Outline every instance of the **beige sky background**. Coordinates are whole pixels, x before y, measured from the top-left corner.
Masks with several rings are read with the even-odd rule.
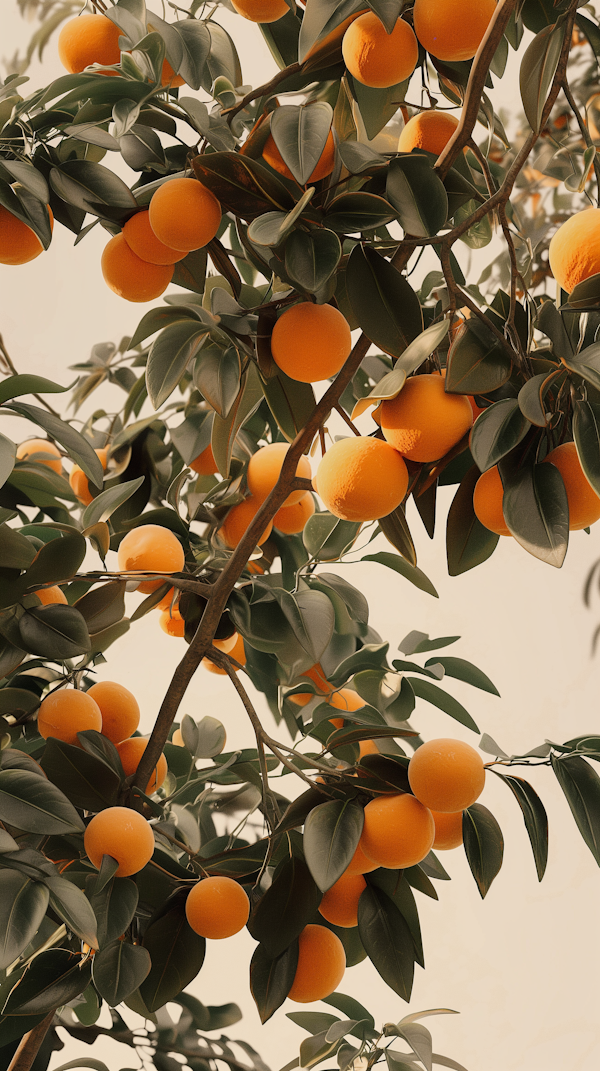
[[[547,767],[532,771],[530,778],[547,807],[550,823],[550,856],[546,878],[539,886],[520,811],[508,790],[490,775],[482,800],[495,814],[505,834],[505,863],[485,902],[481,901],[461,849],[441,856],[453,880],[438,884],[439,903],[418,895],[427,970],[417,970],[414,994],[409,1008],[386,987],[368,961],[349,970],[340,988],[365,1003],[379,1021],[396,1021],[409,1011],[437,1007],[453,1008],[461,1014],[429,1020],[436,1050],[459,1060],[471,1071],[597,1071],[600,1061],[596,970],[599,948],[597,913],[600,884],[598,868],[578,834],[567,805]],[[512,539],[504,539],[491,561],[463,577],[448,578],[445,564],[443,508],[436,538],[431,543],[410,504],[420,564],[440,591],[437,601],[376,564],[332,567],[369,595],[372,624],[395,648],[406,633],[415,628],[434,635],[462,635],[450,652],[475,662],[493,679],[502,695],[500,700],[451,681],[447,689],[465,704],[480,726],[509,753],[520,753],[550,738],[560,742],[578,733],[598,731],[600,663],[590,658],[590,639],[600,612],[585,611],[581,597],[585,575],[600,553],[599,526],[589,536],[575,531],[564,569],[558,572],[530,558]],[[72,235],[58,225],[50,251],[19,269],[0,266],[0,330],[18,370],[43,374],[66,384],[73,380],[67,366],[87,358],[92,344],[130,334],[149,305],[130,305],[107,290],[98,266],[106,236],[99,227],[74,250]],[[289,1002],[262,1028],[249,994],[247,967],[254,945],[246,931],[226,941],[209,943],[205,966],[189,990],[208,1005],[237,1001],[245,1016],[228,1034],[248,1040],[275,1071],[294,1057],[303,1034],[284,1015],[301,1007]],[[165,638],[154,615],[148,615],[108,652],[109,663],[99,669],[99,678],[118,680],[136,693],[143,712],[142,731],[150,731],[161,697],[184,650],[183,641]],[[253,737],[244,714],[224,679],[200,670],[181,709],[197,719],[209,713],[225,721],[231,745],[252,747]],[[264,80],[274,65],[256,27],[224,11],[217,16],[233,33],[240,48],[246,84]],[[51,1069],[70,1059],[93,1055],[114,1070],[136,1064],[133,1054],[111,1042],[98,1043],[93,1051],[63,1034],[67,1046],[51,1060]],[[7,56],[26,42],[32,29],[20,19],[12,0],[3,0],[0,22],[0,54]],[[456,735],[475,743],[475,736],[423,704],[412,720],[425,736]],[[53,39],[43,62],[30,70],[33,88],[62,73]],[[503,82],[501,103],[516,102],[517,81],[513,70]],[[5,421],[2,432],[18,439],[32,431]],[[101,397],[108,408],[123,404],[116,386]],[[259,695],[256,705],[271,721]],[[452,496],[442,488],[442,507]],[[108,155],[104,163],[113,167],[117,157]],[[131,183],[135,175],[120,167]]]

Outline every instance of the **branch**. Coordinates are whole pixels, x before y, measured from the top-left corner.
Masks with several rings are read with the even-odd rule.
[[[39,1024],[24,1035],[8,1067],[8,1071],[30,1071],[43,1041],[52,1023],[56,1009],[52,1009]]]

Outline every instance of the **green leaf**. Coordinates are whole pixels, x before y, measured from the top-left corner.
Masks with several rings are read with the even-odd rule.
[[[427,667],[433,664],[439,664],[443,666],[446,675],[450,676],[497,696],[501,695],[493,683],[480,669],[464,659],[450,656],[437,656],[426,661],[425,666]]]
[[[357,244],[352,251],[346,269],[346,285],[349,299],[354,309],[359,325],[372,342],[393,356],[399,357],[412,341],[423,332],[422,314],[419,300],[404,276],[384,258],[369,247]]]
[[[12,989],[2,1011],[6,1015],[17,1014],[21,1016],[45,1014],[67,1003],[82,993],[89,983],[91,971],[89,963],[82,963],[82,957],[61,948],[54,948],[40,953],[32,960],[16,986]]]
[[[60,877],[50,877],[44,882],[49,891],[50,897],[50,906],[71,931],[93,948],[97,947],[96,919],[92,908],[87,898],[81,890],[73,883]]]
[[[96,953],[92,966],[92,980],[97,991],[110,1007],[115,1007],[139,988],[149,973],[152,966],[149,951],[140,945],[134,945],[124,940],[117,940]]]
[[[251,934],[261,945],[269,956],[276,957],[282,953],[297,939],[304,928],[314,917],[322,898],[304,859],[293,856],[286,860],[276,872],[272,884],[257,904],[248,925]]]
[[[5,406],[41,427],[54,439],[63,446],[69,455],[82,469],[95,486],[102,487],[104,473],[102,464],[89,442],[72,427],[51,413],[37,407],[24,403],[18,402]]]
[[[443,183],[432,167],[432,161],[428,156],[417,153],[399,156],[391,160],[388,172],[386,187],[386,196],[397,212],[400,223],[405,233],[417,237],[426,237],[435,235],[446,221],[448,214],[448,196]]]
[[[414,975],[414,950],[413,941],[407,923],[393,901],[381,890],[368,884],[360,897],[358,908],[358,922],[360,937],[369,957],[379,974],[390,988],[408,1003],[410,999]]]
[[[196,934],[187,922],[184,899],[178,898],[168,910],[150,922],[144,934],[143,945],[149,952],[152,964],[150,972],[139,988],[142,998],[150,1011],[156,1010],[175,997],[196,977],[204,961],[206,940]]]
[[[335,232],[324,227],[308,231],[298,228],[293,230],[288,237],[285,246],[285,268],[289,279],[302,290],[314,294],[320,290],[335,271],[339,263],[342,252],[340,240]]]
[[[99,217],[114,220],[123,220],[138,206],[135,198],[124,182],[112,171],[100,164],[89,160],[70,159],[51,169],[49,177],[51,188],[67,203]]]
[[[27,832],[45,834],[82,832],[85,827],[75,809],[63,793],[51,783],[28,771],[16,769],[0,770],[0,820]]]
[[[57,660],[64,660],[90,651],[90,640],[86,624],[81,614],[73,607],[57,604],[30,608],[25,611],[18,624],[23,646],[29,651],[42,657]]]
[[[274,210],[289,211],[294,207],[295,201],[285,184],[258,162],[237,152],[218,152],[196,156],[193,162],[193,168],[200,181],[210,189],[218,199],[224,212],[231,211],[235,216],[244,220],[251,220],[265,212]]]
[[[452,502],[448,515],[446,536],[448,571],[450,576],[456,576],[473,568],[487,560],[495,550],[500,537],[483,526],[475,515],[473,508],[473,492],[480,475],[479,469],[473,465],[463,479]]]
[[[518,403],[522,413],[532,424],[541,427],[547,427],[549,417],[543,404],[544,397],[551,383],[551,376],[546,371],[538,375],[534,376],[525,383],[519,392]]]
[[[324,893],[333,886],[345,871],[355,852],[364,825],[364,812],[362,807],[350,800],[331,800],[312,809],[305,822],[303,843],[306,861],[317,886]]]
[[[123,619],[125,611],[125,599],[126,581],[114,581],[92,589],[75,602],[75,606],[85,619],[90,635],[98,633]]]
[[[497,389],[505,383],[511,375],[512,365],[510,359],[494,336],[489,333],[489,339],[482,340],[476,332],[471,329],[468,322],[466,328],[459,332],[448,353],[447,370],[445,388],[448,393],[471,394],[486,394]]]
[[[112,877],[105,886],[96,892],[97,880],[94,876],[91,881],[88,893],[91,905],[97,919],[98,939],[98,947],[102,949],[117,939],[125,932],[132,921],[138,904],[139,894],[137,886],[134,881],[127,878]]]
[[[537,34],[526,49],[520,67],[520,89],[524,110],[528,121],[535,134],[539,131],[542,115],[548,94],[557,69],[565,35],[565,21],[560,21],[552,25],[546,27]]]
[[[286,1013],[286,1017],[297,1025],[306,1030],[313,1035],[321,1032],[325,1032],[336,1023],[340,1022],[340,1018],[329,1013],[319,1012],[297,1012],[295,1013]]]
[[[504,843],[502,832],[496,820],[490,811],[480,803],[476,803],[463,812],[463,841],[467,859],[482,898],[484,898],[501,867],[503,859]]]
[[[347,192],[338,195],[329,204],[324,217],[324,223],[326,227],[339,234],[357,234],[385,226],[396,218],[393,206],[383,197],[365,192]]]
[[[558,469],[551,464],[522,464],[519,468],[512,458],[507,458],[500,464],[500,473],[504,487],[502,507],[507,526],[516,540],[532,555],[557,568],[562,566],[568,546],[569,532],[569,517],[566,490]]]
[[[482,473],[493,467],[523,439],[530,427],[529,422],[523,414],[516,399],[508,398],[494,403],[482,412],[472,428],[470,443],[471,452],[476,465]]]
[[[196,322],[178,321],[163,329],[151,347],[146,368],[146,381],[149,399],[156,410],[168,399],[179,383],[191,359],[195,355],[208,328]]]
[[[303,186],[308,182],[319,161],[324,150],[329,134],[333,117],[331,105],[324,101],[316,101],[302,105],[282,105],[273,112],[271,118],[271,133],[283,160],[298,183]]]
[[[324,998],[323,1002],[335,1008],[348,1017],[356,1020],[359,1028],[356,1032],[356,1036],[362,1038],[364,1030],[362,1024],[366,1022],[367,1026],[373,1029],[375,1025],[374,1017],[355,999],[337,991]]]
[[[28,568],[22,580],[29,588],[35,588],[45,584],[63,582],[71,579],[77,572],[83,561],[87,550],[86,541],[80,533],[74,532],[68,532],[57,539],[53,539],[40,548],[35,559]]]
[[[82,524],[85,530],[100,522],[107,521],[115,510],[131,497],[144,481],[143,475],[136,479],[120,483],[101,492],[86,508],[82,517]]]
[[[590,850],[596,861],[600,866],[600,779],[589,763],[583,758],[576,755],[557,758],[551,755],[551,764],[560,786],[566,798],[576,823],[584,841]]]
[[[36,555],[36,549],[31,541],[14,529],[10,528],[7,524],[0,524],[0,552],[3,568],[10,569],[26,569],[32,562]]]
[[[399,103],[405,99],[405,94],[409,83],[409,79],[390,87],[379,89],[367,87],[351,76],[347,75],[348,81],[362,118],[367,136],[372,141],[397,112]],[[361,11],[361,4],[355,4],[354,11]]]
[[[51,737],[47,741],[41,761],[41,766],[49,779],[76,807],[95,812],[116,804],[121,780],[118,774],[106,763],[77,746],[69,744],[55,738]]]
[[[250,984],[252,995],[257,1006],[261,1022],[264,1024],[284,1002],[293,984],[298,962],[298,944],[296,940],[276,958],[269,955],[263,945],[259,944],[253,954],[250,965]]]
[[[600,496],[600,406],[587,400],[577,398],[573,403],[573,433],[578,455],[584,474],[596,493]]]
[[[225,420],[215,413],[213,424],[211,443],[213,453],[219,472],[225,476],[229,474],[234,445],[237,434],[244,424],[255,412],[263,398],[263,391],[259,374],[255,364],[250,362],[246,371],[241,377],[239,393]]]
[[[434,705],[459,722],[475,732],[479,733],[479,728],[467,711],[456,699],[429,681],[410,677],[409,682],[416,696]]]
[[[548,823],[546,811],[539,797],[531,785],[522,778],[506,774],[490,766],[491,771],[507,784],[520,806],[531,845],[534,857],[538,880],[542,880],[546,869],[548,853]]]
[[[211,36],[204,22],[196,19],[183,19],[183,20],[169,24],[178,35],[183,46],[181,59],[178,68],[178,72],[184,79],[188,86],[197,91],[202,85],[211,45]]]
[[[337,561],[353,545],[361,525],[355,522],[343,521],[328,512],[324,511],[315,514],[308,520],[302,534],[304,545],[310,556],[322,561]]]
[[[23,374],[10,376],[0,384],[0,404],[15,397],[35,393],[60,393],[70,389],[61,386],[52,381],[40,376]],[[35,173],[40,177],[39,172]]]
[[[418,567],[413,566],[402,557],[388,552],[380,552],[376,554],[362,556],[362,561],[372,561],[383,565],[395,571],[407,579],[417,588],[430,594],[437,598],[440,596],[427,576]]]
[[[13,470],[16,456],[16,447],[14,443],[5,436],[0,434],[0,488],[4,485],[11,474]]]
[[[229,413],[238,395],[240,387],[241,366],[239,352],[234,345],[222,346],[207,339],[196,357],[194,371],[194,384],[219,416],[225,419]]]
[[[316,401],[312,384],[307,384],[291,379],[280,369],[275,376],[262,380],[262,388],[269,407],[282,433],[289,442],[293,441],[300,430],[305,426],[315,407]]]
[[[569,369],[575,372],[585,380],[592,384],[595,388],[600,389],[600,343],[596,343],[579,352],[578,356],[563,355],[563,362]]]
[[[48,889],[41,882],[35,881],[14,870],[0,869],[0,970],[3,970],[15,961],[34,937],[46,912],[49,899]]]

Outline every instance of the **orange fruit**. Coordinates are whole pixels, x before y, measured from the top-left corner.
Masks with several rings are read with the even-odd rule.
[[[293,984],[288,994],[289,998],[297,1002],[306,1003],[322,999],[336,990],[345,973],[346,959],[343,945],[337,935],[327,928],[309,923],[299,936],[299,957]]]
[[[475,486],[473,494],[473,509],[480,523],[493,532],[499,535],[507,536],[511,535],[504,518],[502,506],[504,489],[497,465],[495,465],[480,476]]]
[[[44,252],[44,248],[40,240],[33,230],[0,204],[0,263],[13,266],[28,263]],[[53,229],[53,217],[50,207],[48,207],[51,229]]]
[[[453,115],[447,112],[430,109],[413,116],[404,127],[400,135],[398,146],[398,152],[411,152],[413,148],[423,149],[439,156],[456,129],[458,125],[458,119]]]
[[[128,246],[142,261],[156,265],[172,265],[185,257],[186,253],[179,250],[172,249],[160,242],[150,226],[148,209],[138,212],[127,221],[123,227],[122,233]]]
[[[120,62],[119,38],[124,32],[103,14],[84,14],[70,20],[62,27],[58,40],[58,53],[60,61],[69,73],[77,73],[93,63],[109,66]]]
[[[353,856],[345,871],[345,875],[353,875],[362,874],[374,871],[378,868],[379,864],[368,857],[365,853],[361,845],[361,840],[359,842]]]
[[[186,900],[185,910],[188,923],[197,934],[209,939],[224,939],[241,931],[248,921],[250,910],[250,903],[246,892],[238,882],[226,876],[215,876],[201,879],[192,888]]]
[[[218,473],[218,467],[214,458],[211,443],[190,463],[190,468],[197,473],[201,475],[209,475]]]
[[[361,758],[366,755],[373,754],[379,754],[379,748],[374,740],[367,739],[365,740],[359,741],[359,757]]]
[[[435,837],[433,848],[437,850],[450,850],[460,846],[463,842],[463,831],[462,827],[463,811],[443,813],[443,812],[432,811],[435,827]]]
[[[552,273],[559,284],[566,292],[571,293],[577,284],[595,274],[600,273],[600,208],[584,209],[576,213],[560,226],[552,238],[549,247],[549,263]]]
[[[118,549],[118,569],[124,572],[158,572],[167,574],[181,571],[185,563],[185,554],[180,542],[171,530],[155,524],[147,524],[132,529],[122,540]],[[165,582],[161,580],[146,580],[138,585],[138,591],[147,594],[157,589]]]
[[[362,874],[351,875],[346,872],[338,880],[324,895],[319,908],[319,912],[326,920],[334,925],[346,928],[358,926],[358,902],[361,894],[366,887],[366,882]]]
[[[101,811],[93,817],[87,826],[84,836],[84,846],[89,859],[97,869],[101,867],[103,856],[107,855],[118,861],[119,865],[115,876],[125,877],[139,872],[151,860],[154,850],[154,836],[152,828],[140,813],[126,807],[114,806]]]
[[[161,74],[161,83],[164,87],[168,85],[172,88],[178,88],[185,84],[184,78],[178,74],[176,74],[166,58],[163,62]]]
[[[329,304],[318,305],[311,302],[300,302],[286,309],[278,318],[273,329],[271,340],[271,350],[274,361],[281,370],[291,378],[299,382],[312,383],[331,378],[339,372],[351,352],[352,344],[349,324],[340,311]]]
[[[380,439],[360,436],[338,440],[328,450],[320,462],[317,473],[319,495],[328,510],[336,516],[346,520],[364,522],[387,516],[403,501],[408,485],[408,472],[404,460],[395,448]]]
[[[251,494],[258,503],[262,503],[268,496],[277,483],[290,445],[286,443],[273,443],[258,449],[252,456],[249,461],[246,475],[247,485]],[[299,478],[310,480],[312,475],[310,461],[306,456],[302,455],[297,463],[295,475]],[[284,501],[284,508],[298,504],[308,492],[300,490],[291,492]]]
[[[219,534],[224,543],[231,549],[235,549],[243,537],[261,505],[261,503],[251,496],[231,508],[219,529]],[[258,541],[258,545],[264,543],[271,533],[273,521],[269,521]]]
[[[215,236],[221,221],[221,207],[215,196],[195,178],[176,178],[163,183],[152,196],[149,208],[149,222],[156,236],[165,246],[173,249],[188,252],[204,246]]]
[[[121,741],[116,745],[126,778],[134,774],[139,764],[141,758],[149,741],[141,737],[132,737]],[[150,779],[144,790],[146,794],[153,794],[164,783],[168,770],[165,754],[161,753]]]
[[[471,59],[477,51],[496,8],[495,0],[415,0],[413,15],[414,30],[421,45],[432,55],[441,60],[456,62]]]
[[[246,664],[246,657],[244,641],[242,637],[238,633],[234,633],[233,636],[223,640],[213,639],[213,645],[219,650],[231,655],[234,660],[243,666]],[[211,672],[220,675],[227,675],[227,671],[216,665],[207,657],[202,659],[202,665]]]
[[[185,745],[182,734],[180,729],[176,729],[173,734],[170,742],[176,746],[185,747]]]
[[[431,810],[408,792],[373,799],[366,806],[364,812],[364,826],[360,841],[363,852],[379,866],[392,869],[406,868],[418,864],[427,856],[432,847],[435,835],[435,828]]]
[[[234,9],[242,16],[251,21],[258,23],[269,23],[277,21],[289,12],[289,8],[284,0],[236,0],[232,0]]]
[[[315,513],[315,505],[314,500],[310,492],[306,492],[300,501],[294,505],[281,507],[274,516],[273,521],[274,527],[285,534],[298,534],[303,530],[308,520]]]
[[[116,745],[132,735],[138,727],[140,719],[140,709],[137,701],[132,692],[120,684],[112,681],[101,681],[94,684],[86,693],[98,704],[102,717],[102,733]]]
[[[105,282],[114,293],[132,302],[147,302],[160,296],[166,289],[172,278],[174,269],[172,264],[161,265],[148,263],[134,253],[122,233],[112,238],[105,247],[101,259],[101,269]]]
[[[360,697],[356,691],[348,688],[342,688],[337,691],[332,693],[328,700],[329,704],[339,710],[353,711],[357,710],[365,706],[365,701]]]
[[[37,596],[42,604],[42,605],[61,604],[67,604],[68,601],[62,590],[59,586],[55,585],[50,587],[39,589],[34,592]]]
[[[371,88],[387,88],[402,82],[412,74],[416,66],[418,58],[418,43],[411,26],[401,18],[397,20],[391,34],[387,33],[383,24],[374,12],[369,11],[356,18],[347,29],[342,40],[342,55],[348,71],[357,81]]]
[[[98,704],[86,693],[75,689],[59,688],[45,698],[39,707],[37,722],[38,731],[44,739],[52,737],[73,745],[80,746],[76,734],[81,731],[92,730],[102,732],[102,716]]]
[[[171,586],[166,594],[153,608],[162,611],[176,608],[179,600],[179,590],[174,598],[175,589]]]
[[[544,460],[556,466],[563,479],[567,495],[569,511],[569,530],[577,530],[585,528],[596,522],[600,517],[600,499],[586,477],[580,462],[575,442],[568,442],[560,445],[550,452]]]
[[[306,184],[312,184],[322,179],[332,173],[335,162],[335,145],[333,133],[330,131],[323,151],[313,171],[308,179]],[[283,160],[272,134],[268,135],[262,154],[267,163],[280,174],[293,181],[293,175]]]
[[[74,464],[69,475],[69,484],[77,497],[84,507],[92,502],[94,497],[91,493],[89,480],[79,465]],[[106,470],[108,450],[103,448],[95,450],[104,470]]]
[[[454,395],[445,393],[444,378],[434,374],[410,376],[403,388],[395,398],[384,401],[381,406],[381,428],[386,440],[405,457],[413,461],[424,462],[437,461],[462,439],[472,426],[473,414],[468,398],[464,395]]]
[[[184,638],[185,634],[185,622],[177,606],[170,606],[162,610],[159,620],[160,628],[168,635],[175,638]]]
[[[38,439],[37,438],[24,441],[17,446],[16,455],[17,460],[30,460],[47,466],[59,475],[62,473],[62,459],[60,451],[55,444],[45,439]]]
[[[425,807],[439,812],[450,813],[464,810],[477,800],[485,785],[485,768],[480,753],[463,741],[451,738],[439,738],[423,743],[413,754],[408,767],[408,777],[412,792]]]
[[[326,679],[319,662],[301,675],[301,677],[308,677],[315,685],[317,689],[316,694],[328,695],[332,691],[332,687]],[[297,693],[289,697],[292,702],[300,706],[306,706],[314,697],[315,693]],[[342,718],[339,724],[343,724]]]

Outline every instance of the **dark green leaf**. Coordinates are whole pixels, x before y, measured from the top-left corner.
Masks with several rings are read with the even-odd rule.
[[[16,769],[0,770],[0,820],[12,826],[33,833],[44,834],[82,832],[84,827],[75,809],[63,793],[48,781],[28,771]]]
[[[126,582],[117,580],[92,589],[76,601],[75,606],[85,619],[90,635],[100,632],[123,619],[125,612],[125,596]]]
[[[91,904],[97,920],[98,932],[98,947],[101,949],[110,944],[125,932],[133,919],[138,903],[139,893],[135,882],[129,879],[113,877],[102,888],[97,891],[98,879],[94,877],[91,881],[91,888],[88,892]]]
[[[598,495],[600,495],[600,406],[587,400],[581,399],[576,399],[573,404],[573,434],[580,462],[587,479]]]
[[[168,399],[179,383],[191,359],[197,351],[202,339],[207,334],[207,328],[194,321],[177,321],[162,330],[150,349],[146,371],[146,381],[149,397],[156,410]]]
[[[439,596],[437,591],[427,576],[417,567],[412,565],[403,558],[390,552],[380,552],[376,554],[362,556],[362,561],[372,561],[383,565],[397,572],[411,582],[416,587],[438,598]]]
[[[423,330],[422,315],[419,300],[404,276],[378,253],[366,246],[356,245],[351,254],[346,269],[346,285],[349,299],[353,306],[360,326],[372,342],[394,356],[399,357],[411,341],[419,336]]]
[[[97,757],[78,747],[50,737],[46,744],[41,762],[41,766],[49,779],[77,807],[95,812],[116,804],[120,785],[120,777],[111,767]]]
[[[369,1027],[373,1029],[375,1025],[374,1017],[355,999],[339,992],[335,992],[327,997],[323,998],[323,1002],[334,1007],[348,1017],[356,1020],[358,1025],[357,1036],[362,1038],[362,1023],[366,1022]]]
[[[507,458],[500,464],[500,473],[504,487],[502,507],[506,523],[512,534],[527,551],[541,560],[557,568],[561,567],[567,551],[569,535],[569,520],[567,496],[563,481],[557,468],[551,464],[524,464],[519,467]]]
[[[14,870],[2,869],[0,873],[0,970],[3,970],[15,961],[33,938],[45,914],[49,899],[48,889],[41,882],[33,881],[25,875]]]
[[[557,758],[551,756],[552,767],[557,777],[560,786],[566,798],[582,837],[599,866],[600,864],[600,779],[589,763],[582,757],[576,755]]]
[[[16,397],[33,393],[58,393],[66,391],[67,389],[46,378],[34,375],[21,374],[12,376],[3,381],[0,387],[0,404]]]
[[[496,402],[480,414],[472,429],[470,443],[471,452],[476,465],[482,473],[495,465],[523,439],[530,427],[529,422],[522,413],[516,399],[508,398]]]
[[[278,426],[287,440],[291,443],[298,433],[306,424],[316,405],[316,401],[312,384],[307,384],[291,379],[280,369],[276,375],[262,381],[262,385],[265,397]]]
[[[10,403],[7,408],[11,409],[44,429],[50,437],[54,439],[63,446],[69,455],[82,469],[95,486],[101,487],[103,482],[103,470],[101,462],[89,442],[72,427],[53,414],[37,407],[24,403]]]
[[[525,383],[519,392],[518,403],[522,413],[532,424],[544,428],[548,423],[548,415],[543,404],[544,397],[550,384],[548,372],[544,372],[538,375],[534,376]]]
[[[286,272],[291,281],[302,290],[316,294],[325,284],[337,268],[342,252],[340,240],[335,232],[326,228],[308,231],[298,228],[291,232],[285,244],[285,262]]]
[[[487,560],[495,550],[500,537],[483,526],[475,515],[473,508],[473,491],[481,473],[476,466],[472,466],[463,479],[455,495],[448,514],[446,535],[448,570],[450,576],[456,576],[473,568]]]
[[[304,528],[302,536],[304,544],[310,556],[322,561],[336,561],[353,545],[361,525],[354,522],[344,521],[325,511],[313,515],[308,521]]]
[[[379,974],[390,988],[406,1001],[410,1000],[414,974],[414,946],[408,925],[393,901],[382,891],[369,884],[360,897],[358,908],[358,921],[360,937],[369,957]]]
[[[90,651],[90,639],[85,621],[79,611],[72,607],[60,604],[29,608],[20,619],[19,626],[23,646],[29,651],[42,657],[57,660],[67,659]]]
[[[261,899],[253,912],[249,925],[249,929],[254,939],[259,941],[269,956],[277,957],[297,939],[304,928],[313,918],[320,902],[321,896],[306,864],[303,859],[293,856],[284,862],[275,874],[273,882]]]
[[[484,898],[501,867],[503,859],[504,843],[502,832],[496,820],[490,811],[480,803],[476,803],[463,812],[463,841],[467,859],[482,898]]]
[[[432,167],[432,162],[428,156],[416,153],[396,157],[390,162],[386,186],[386,196],[396,210],[401,225],[405,233],[418,237],[428,237],[436,234],[446,221],[448,214],[448,195],[442,182]]]
[[[168,910],[149,925],[144,935],[143,944],[150,954],[152,965],[150,972],[140,987],[142,998],[150,1011],[155,1011],[176,996],[196,977],[204,961],[206,941],[192,930],[187,921],[184,900],[178,898]]]
[[[36,555],[36,549],[30,540],[5,524],[0,524],[0,552],[3,568],[10,569],[26,569],[32,562]]]
[[[531,785],[522,778],[506,774],[491,767],[493,773],[508,785],[520,806],[531,845],[539,882],[543,878],[546,868],[548,853],[548,824],[546,811],[539,797]]]
[[[35,559],[26,571],[23,581],[29,588],[35,588],[42,585],[70,580],[78,570],[82,563],[87,549],[86,542],[81,534],[74,532],[70,532],[57,539],[53,539],[40,548]]]
[[[118,484],[103,491],[93,499],[84,511],[82,518],[83,527],[87,529],[100,522],[107,521],[115,510],[131,497],[144,481],[144,475],[133,480]]]
[[[284,1002],[294,981],[298,960],[298,944],[295,940],[286,950],[276,957],[271,957],[260,943],[253,953],[250,966],[250,984],[252,995],[257,1006],[261,1022],[264,1024]]]
[[[91,971],[89,963],[83,965],[81,956],[72,953],[64,949],[54,948],[40,953],[34,958],[17,984],[11,991],[2,1011],[6,1014],[16,1014],[20,1016],[45,1014],[72,1000],[83,992],[89,983]]]
[[[134,945],[124,940],[117,940],[95,954],[92,967],[92,980],[97,991],[110,1007],[116,1007],[140,986],[151,970],[150,954],[146,948],[139,945]]]
[[[497,696],[501,695],[492,682],[480,669],[469,662],[460,658],[449,656],[437,656],[426,661],[425,666],[427,667],[433,664],[441,664],[447,675],[463,681],[475,687]]]
[[[306,184],[316,167],[324,150],[330,130],[333,116],[331,105],[324,101],[317,101],[306,105],[283,105],[274,111],[271,118],[271,133],[283,160],[300,186]]]
[[[410,677],[409,681],[416,696],[436,706],[450,716],[473,731],[479,733],[478,726],[463,706],[452,696],[429,681]]]
[[[332,800],[315,807],[309,814],[304,825],[304,850],[307,864],[316,883],[323,893],[330,889],[344,872],[354,854],[362,831],[364,820],[364,811],[358,804],[349,800]]]
[[[240,384],[241,367],[239,353],[235,346],[229,345],[224,348],[214,342],[206,341],[196,357],[194,371],[194,384],[218,415],[222,418],[226,418],[238,395]]]
[[[329,203],[324,219],[325,226],[338,234],[357,234],[385,226],[395,218],[395,212],[393,206],[383,197],[365,192],[349,192],[340,194]]]
[[[467,324],[466,328],[459,332],[448,353],[446,381],[445,388],[448,393],[471,394],[486,394],[502,386],[510,376],[512,367],[510,359],[495,337],[489,333],[489,341],[483,341]]]
[[[89,160],[68,160],[50,171],[50,183],[55,192],[66,202],[84,211],[103,218],[122,220],[138,207],[133,195],[122,179],[112,171],[100,164]]]
[[[13,471],[16,455],[16,445],[4,435],[0,435],[0,487],[2,487]]]
[[[274,175],[258,162],[237,152],[218,152],[195,157],[193,164],[194,170],[199,180],[212,191],[219,201],[224,211],[230,211],[243,220],[251,220],[265,212],[275,210],[290,211],[294,206],[294,200],[286,186]]]
[[[86,896],[76,885],[69,881],[57,876],[44,879],[50,894],[50,905],[70,930],[93,948],[97,947],[96,919],[92,908]]]
[[[565,22],[560,22],[546,27],[537,34],[526,50],[520,65],[520,90],[525,113],[533,132],[538,132],[546,100],[557,69],[565,33]]]

